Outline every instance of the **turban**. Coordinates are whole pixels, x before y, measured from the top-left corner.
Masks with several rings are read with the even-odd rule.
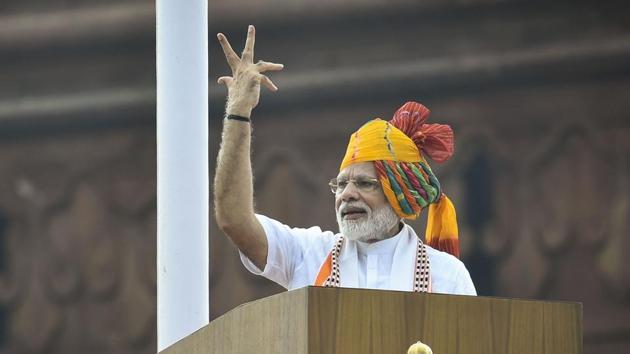
[[[452,128],[447,125],[425,123],[430,113],[429,109],[417,102],[407,102],[396,112],[390,121],[375,119],[365,124],[351,135],[346,153],[340,167],[340,171],[352,163],[373,161],[384,193],[389,203],[400,218],[415,219],[425,207],[429,207],[426,235],[426,242],[432,247],[459,257],[459,242],[455,208],[447,196],[442,192],[440,184],[427,162],[425,156],[438,163],[446,161],[454,153],[454,138]]]

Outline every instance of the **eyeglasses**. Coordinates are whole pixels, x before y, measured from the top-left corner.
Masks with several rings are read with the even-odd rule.
[[[361,192],[371,192],[379,188],[380,184],[379,180],[375,178],[365,177],[359,177],[352,179],[339,178],[334,178],[330,180],[329,185],[333,194],[339,194],[343,192],[349,183],[353,183]]]

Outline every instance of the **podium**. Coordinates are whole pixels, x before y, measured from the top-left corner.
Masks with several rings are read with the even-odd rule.
[[[361,354],[405,354],[410,345],[418,341],[428,344],[435,354],[582,354],[582,305],[578,303],[537,301],[501,298],[464,296],[360,289],[307,287],[272,296],[239,306],[161,352],[167,354],[295,353],[300,354],[326,353]]]

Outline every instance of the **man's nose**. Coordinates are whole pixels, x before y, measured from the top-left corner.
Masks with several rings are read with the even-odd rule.
[[[340,199],[344,201],[353,200],[357,200],[359,197],[359,193],[358,189],[355,184],[351,181],[349,181],[346,186],[341,192],[340,195]]]

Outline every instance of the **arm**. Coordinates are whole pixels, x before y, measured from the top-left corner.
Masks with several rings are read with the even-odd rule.
[[[476,289],[468,271],[464,264],[461,262],[459,262],[460,268],[456,280],[456,285],[453,294],[477,296]]]
[[[253,181],[250,153],[251,134],[250,123],[225,119],[223,127],[222,141],[217,160],[214,184],[214,193],[215,215],[218,226],[257,267],[264,269],[267,258],[268,246],[264,230],[254,214]],[[227,85],[228,91],[228,102],[226,108],[226,116],[231,114],[249,118],[254,107],[258,104],[261,84],[273,91],[278,89],[263,72],[271,70],[281,70],[283,65],[264,62],[253,63],[255,32],[254,27],[250,25],[244,51],[240,59],[223,34],[218,34],[218,38],[232,72],[232,76],[225,76],[218,79],[218,83]]]

